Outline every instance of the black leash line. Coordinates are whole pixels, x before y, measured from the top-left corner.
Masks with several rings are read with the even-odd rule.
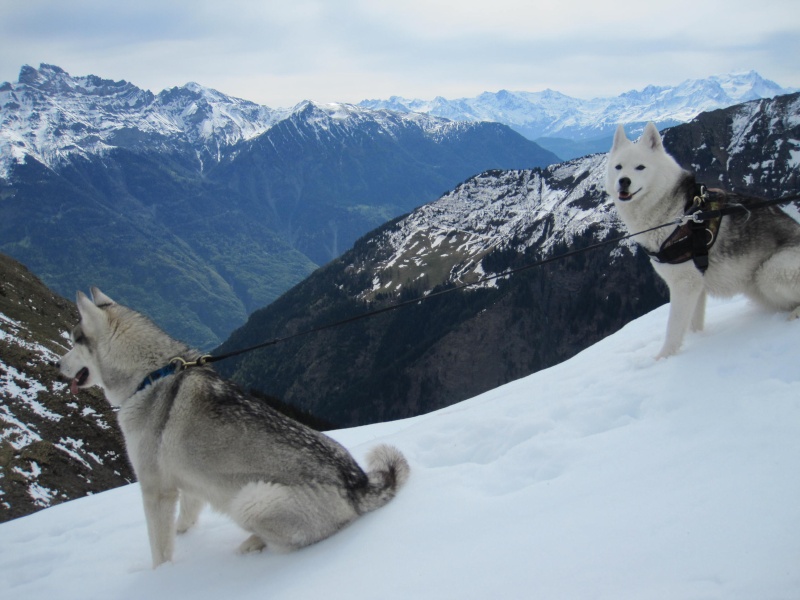
[[[749,212],[770,206],[783,204],[800,199],[800,194],[792,196],[760,201],[748,205],[734,204],[715,210],[700,212],[640,231],[595,243],[582,248],[572,250],[565,253],[553,256],[497,274],[484,277],[472,283],[463,283],[416,298],[390,305],[334,322],[328,323],[292,334],[272,339],[259,344],[218,355],[204,355],[192,363],[185,363],[184,367],[212,363],[289,341],[301,337],[342,326],[404,308],[411,305],[420,304],[431,299],[506,277],[609,245],[618,243],[637,236],[667,227],[679,225],[687,218],[697,221],[704,221],[720,216],[742,212]]]
[[[748,213],[759,209],[782,204],[800,199],[800,194],[774,199],[762,200],[745,205],[738,203],[731,203],[716,210],[699,211],[693,214],[691,219],[697,222],[710,220],[719,217],[731,214],[742,213]]]

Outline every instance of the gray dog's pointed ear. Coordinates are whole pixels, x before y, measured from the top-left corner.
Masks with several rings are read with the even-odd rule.
[[[76,303],[80,316],[80,320],[84,330],[94,331],[94,325],[106,317],[105,313],[86,295],[82,292],[78,290],[76,298]]]
[[[91,288],[92,297],[96,306],[101,307],[113,305],[115,302],[109,297],[103,293],[100,289],[96,287]]]
[[[640,143],[644,143],[649,149],[656,150],[662,148],[662,139],[654,123],[650,122],[645,127]]]
[[[82,315],[85,312],[89,312],[96,307],[90,298],[85,294],[81,291],[76,292],[76,304],[79,311]]]
[[[616,130],[611,150],[612,152],[626,144],[630,143],[627,137],[622,124],[619,124]]]

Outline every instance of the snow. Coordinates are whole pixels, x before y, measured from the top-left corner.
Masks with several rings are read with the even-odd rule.
[[[251,598],[444,599],[448,598],[739,599],[797,599],[800,592],[800,357],[800,321],[787,322],[785,314],[765,313],[742,299],[709,302],[707,331],[689,335],[678,356],[655,362],[664,332],[668,308],[661,307],[564,363],[440,411],[411,419],[331,432],[360,459],[377,442],[395,443],[407,456],[414,472],[395,500],[326,541],[296,553],[236,555],[234,550],[247,535],[225,517],[206,510],[195,528],[177,539],[174,562],[151,571],[146,529],[136,484],[67,503],[0,525],[0,589],[15,598]]]
[[[38,415],[55,422],[61,421],[63,416],[51,411],[41,403],[37,401],[38,394],[48,389],[37,380],[9,365],[0,360],[0,391],[4,397],[13,397],[18,399],[31,410]],[[0,431],[0,441],[5,436]],[[4,417],[0,415],[0,422]]]

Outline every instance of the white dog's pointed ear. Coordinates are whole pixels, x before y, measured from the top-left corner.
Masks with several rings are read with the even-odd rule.
[[[650,122],[645,127],[641,140],[649,149],[656,150],[662,148],[662,139],[654,123]]]
[[[612,145],[611,151],[613,151],[620,148],[624,145],[630,143],[626,135],[623,124],[619,124],[616,130]]]
[[[115,303],[113,300],[96,287],[91,288],[92,297],[96,306],[101,307],[112,305]]]

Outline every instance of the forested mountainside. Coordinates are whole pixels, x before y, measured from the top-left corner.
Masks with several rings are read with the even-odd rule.
[[[327,105],[304,102],[290,110],[273,110],[193,84],[153,94],[128,82],[72,76],[55,66],[43,65],[38,69],[23,67],[18,82],[0,85],[0,251],[19,259],[56,292],[71,298],[77,290],[97,285],[149,315],[173,335],[205,349],[219,343],[254,310],[263,306],[349,247],[358,237],[396,216],[435,199],[465,179],[486,169],[542,166],[558,161],[557,157],[503,125],[495,123],[456,123],[432,116],[402,114],[341,104]]]

